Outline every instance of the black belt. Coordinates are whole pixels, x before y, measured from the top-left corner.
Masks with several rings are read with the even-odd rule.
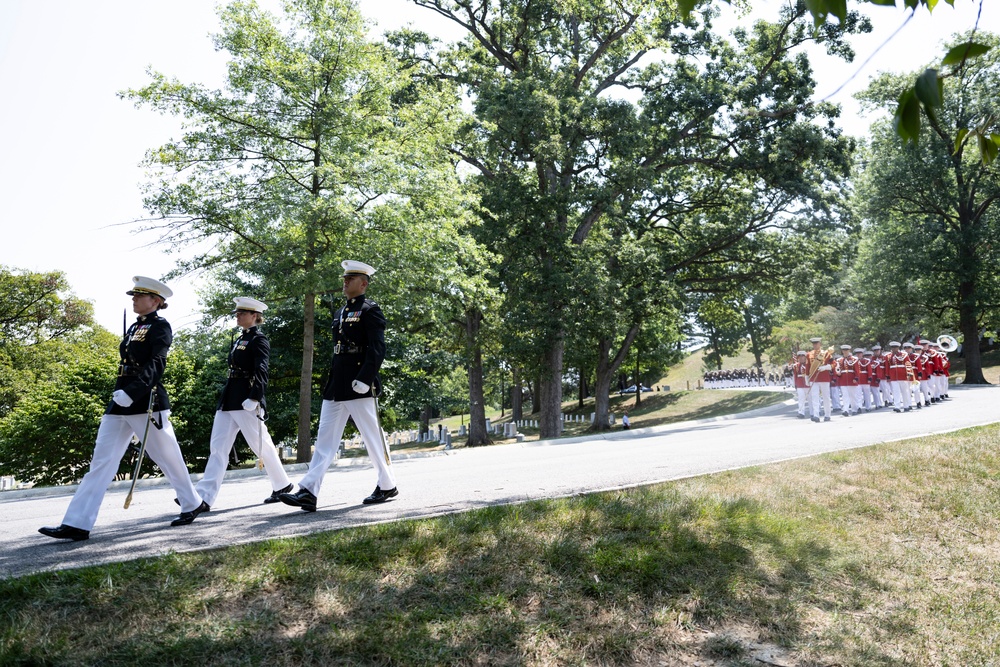
[[[138,377],[140,368],[134,366],[124,365],[120,365],[118,372],[118,377]]]
[[[333,353],[336,355],[345,354],[359,354],[365,352],[364,348],[358,346],[352,345],[338,344],[335,345]]]
[[[251,373],[248,373],[240,369],[234,369],[230,368],[228,372],[228,378],[249,378],[253,377]]]

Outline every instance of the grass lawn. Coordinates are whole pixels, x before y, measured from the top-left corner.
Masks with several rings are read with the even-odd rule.
[[[618,492],[492,508],[428,520],[407,521],[223,549],[0,581],[0,664],[9,665],[305,665],[810,665],[959,666],[1000,664],[1000,482],[997,425]]]

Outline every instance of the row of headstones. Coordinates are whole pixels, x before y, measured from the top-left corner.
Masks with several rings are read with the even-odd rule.
[[[593,424],[596,419],[596,413],[593,411],[587,421],[583,415],[561,414],[561,420],[565,423],[588,423]],[[516,423],[519,426],[525,428],[539,428],[538,420],[523,420]],[[609,423],[613,425],[615,422],[615,417],[614,413],[609,413]]]

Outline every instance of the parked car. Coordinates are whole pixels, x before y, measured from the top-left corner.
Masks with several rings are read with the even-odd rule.
[[[622,395],[636,392],[636,385],[633,384],[626,388],[619,391],[619,395]],[[641,392],[650,392],[654,390],[646,386],[641,386]]]

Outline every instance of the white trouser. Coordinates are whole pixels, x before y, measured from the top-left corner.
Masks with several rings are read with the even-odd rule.
[[[840,390],[840,386],[831,387],[830,399],[832,407],[834,411],[841,411]]]
[[[916,392],[917,403],[921,403],[921,397],[924,405],[929,404],[932,396],[929,380],[920,380]]]
[[[366,397],[345,401],[323,401],[314,452],[306,475],[300,480],[299,485],[318,497],[324,476],[336,453],[348,418],[353,419],[365,444],[369,457],[376,469],[378,477],[377,485],[384,490],[395,488],[396,484],[391,467],[390,453],[377,419],[374,397]]]
[[[62,523],[84,530],[91,530],[95,524],[108,485],[112,482],[133,435],[141,437],[146,427],[147,413],[133,415],[106,415],[102,417],[89,470],[83,478],[67,509]],[[183,512],[193,511],[202,503],[192,483],[169,419],[170,410],[154,413],[154,419],[163,424],[161,429],[150,423],[145,451],[160,469],[173,487]]]
[[[864,384],[859,387],[861,391],[860,403],[866,410],[870,410],[878,405],[876,397],[876,393],[872,391],[870,384]]]
[[[879,408],[883,407],[884,403],[883,398],[881,391],[880,386],[870,386],[869,389],[871,395],[872,401],[873,406]]]
[[[848,413],[857,412],[857,405],[855,401],[855,386],[850,385],[840,387],[841,410]]]
[[[825,416],[829,417],[831,414],[831,399],[830,384],[827,382],[813,382],[810,389],[811,417],[820,417],[820,399],[822,396],[823,406],[825,410]]]
[[[798,403],[798,413],[803,415],[805,414],[806,406],[807,388],[796,388],[796,391]]]
[[[894,402],[894,409],[898,410],[911,407],[911,394],[909,381],[891,381],[892,390]]]
[[[884,379],[879,381],[879,390],[884,404],[887,405],[894,402],[893,392],[891,387],[891,383],[887,380]]]
[[[244,410],[220,410],[215,413],[210,443],[210,454],[203,477],[196,487],[198,493],[208,505],[213,507],[228,466],[230,452],[238,432],[242,432],[251,449],[262,461],[273,491],[283,489],[289,485],[290,481],[282,465],[272,439],[264,423],[258,419],[256,413]]]

